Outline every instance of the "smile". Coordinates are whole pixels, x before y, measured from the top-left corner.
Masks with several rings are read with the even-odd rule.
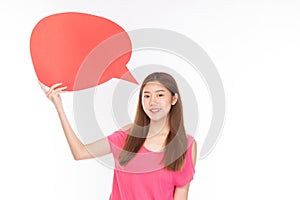
[[[153,113],[156,113],[160,111],[162,109],[158,108],[154,108],[152,109],[149,110]]]

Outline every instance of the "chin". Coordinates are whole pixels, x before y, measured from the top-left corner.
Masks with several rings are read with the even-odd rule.
[[[167,119],[167,117],[165,116],[152,116],[150,115],[149,117],[151,121],[156,122],[163,121],[161,120],[166,121]]]

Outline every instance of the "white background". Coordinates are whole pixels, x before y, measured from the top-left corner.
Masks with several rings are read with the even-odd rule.
[[[93,160],[77,162],[73,160],[64,137],[54,108],[39,88],[29,52],[29,40],[32,29],[39,20],[54,13],[74,11],[83,12],[105,17],[119,24],[126,30],[148,27],[171,29],[186,35],[201,45],[215,63],[224,84],[226,96],[226,118],[221,137],[213,152],[203,160],[197,160],[196,174],[190,188],[190,199],[218,200],[223,199],[239,200],[244,199],[300,199],[299,187],[300,183],[300,167],[299,152],[300,130],[299,126],[300,112],[299,72],[300,32],[300,5],[298,1],[260,0],[220,1],[222,0],[202,1],[157,0],[147,1],[136,0],[88,1],[71,0],[63,1],[49,1],[28,0],[26,1],[2,1],[0,5],[1,36],[0,41],[1,65],[0,69],[1,97],[0,111],[1,115],[1,124],[0,128],[1,138],[0,150],[1,160],[0,182],[1,186],[0,199],[108,199],[111,189],[113,171]],[[72,115],[71,94],[66,93],[63,97],[68,115]]]

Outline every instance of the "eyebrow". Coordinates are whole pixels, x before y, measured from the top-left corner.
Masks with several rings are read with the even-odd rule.
[[[159,92],[166,92],[166,91],[162,89],[160,90],[155,91],[156,93]],[[144,91],[144,93],[151,93],[148,91]]]

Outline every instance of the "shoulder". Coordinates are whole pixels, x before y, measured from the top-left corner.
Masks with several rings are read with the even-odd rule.
[[[192,135],[187,134],[188,146],[189,149],[196,150],[197,148],[197,143],[195,139]]]
[[[122,131],[129,131],[133,126],[133,124],[128,124],[124,126],[119,130]]]
[[[123,127],[118,130],[117,130],[107,137],[107,138],[109,142],[114,144],[120,147],[122,147],[125,142],[127,136],[132,126],[133,125],[127,125]]]
[[[192,144],[195,139],[194,138],[192,135],[187,134],[186,136],[187,136],[189,146],[191,144]]]
[[[192,161],[195,167],[197,155],[197,143],[194,137],[190,135],[187,134],[188,142],[188,153],[192,154],[191,155]]]

